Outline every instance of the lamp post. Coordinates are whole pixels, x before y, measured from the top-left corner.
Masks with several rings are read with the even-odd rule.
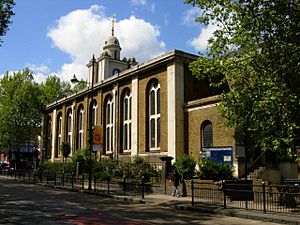
[[[89,105],[89,137],[88,141],[89,145],[89,167],[88,186],[88,190],[92,190],[92,164],[93,138],[93,123],[92,119],[93,115],[93,110],[91,105]],[[93,54],[92,61],[92,71],[91,86],[91,90],[89,93],[90,96],[88,97],[91,99],[90,104],[93,104],[94,80],[94,70],[95,58]],[[73,77],[71,80],[72,83],[75,84],[79,82],[75,75],[75,73]]]

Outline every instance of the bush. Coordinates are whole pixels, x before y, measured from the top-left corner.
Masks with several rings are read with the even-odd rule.
[[[196,164],[195,160],[192,156],[186,155],[185,156],[179,157],[176,159],[175,166],[179,174],[183,176],[184,179],[188,178],[192,178],[195,174],[195,168]]]
[[[233,171],[231,166],[229,163],[225,163],[223,166],[221,163],[213,161],[207,159],[203,159],[201,160],[199,168],[200,168],[199,175],[200,178],[206,180],[212,180],[216,181],[223,180],[228,180],[233,179]]]

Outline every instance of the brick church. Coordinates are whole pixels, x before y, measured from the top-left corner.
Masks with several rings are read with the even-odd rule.
[[[193,155],[197,160],[201,157],[211,157],[223,163],[228,160],[234,167],[236,175],[243,176],[243,153],[238,154],[233,130],[222,128],[222,118],[218,115],[216,108],[218,101],[218,90],[211,89],[207,81],[200,81],[193,76],[188,68],[190,62],[196,60],[198,56],[177,50],[173,50],[143,63],[137,63],[135,58],[121,58],[121,45],[112,28],[112,34],[104,43],[101,54],[87,64],[87,87],[79,92],[48,105],[46,109],[44,125],[46,131],[45,135],[46,139],[43,148],[43,154],[45,158],[55,162],[63,159],[60,150],[61,142],[69,142],[71,146],[71,154],[80,149],[88,148],[88,137],[89,123],[102,128],[103,142],[101,149],[97,154],[98,157],[113,157],[124,160],[137,156],[145,157],[150,161],[160,161],[161,156],[169,156],[175,159],[185,154]]]

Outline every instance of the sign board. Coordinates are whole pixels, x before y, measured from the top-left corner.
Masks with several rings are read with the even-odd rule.
[[[226,163],[226,162],[231,164],[232,165],[233,165],[232,152],[232,147],[228,146],[229,147],[203,147],[202,150],[202,157],[214,161],[219,162],[222,164]]]
[[[103,126],[94,126],[93,135],[93,151],[102,151],[103,145]]]

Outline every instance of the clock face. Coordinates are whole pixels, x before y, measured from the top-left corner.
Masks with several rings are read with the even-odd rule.
[[[112,72],[113,75],[120,73],[120,70],[118,68],[114,68]]]

